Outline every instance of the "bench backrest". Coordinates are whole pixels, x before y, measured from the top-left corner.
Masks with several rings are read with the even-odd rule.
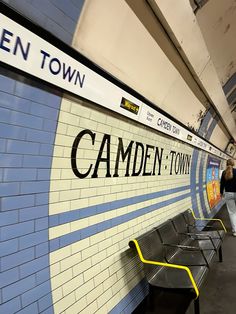
[[[155,229],[153,229],[140,236],[135,239],[138,243],[140,249],[144,259],[152,261],[162,262],[164,261],[165,262],[162,243]],[[145,264],[144,265],[145,274],[147,278],[147,279],[151,279],[153,275],[155,275],[160,271],[162,267],[153,265]],[[136,248],[134,242],[130,240],[129,245],[132,248]]]
[[[187,210],[182,213],[182,214],[187,224],[190,225],[194,226],[196,222],[194,217],[193,216],[193,215],[190,209]]]
[[[169,220],[159,226],[155,228],[163,244],[172,244],[176,245],[181,243],[183,239],[182,240],[182,236],[177,233],[171,221]],[[168,247],[168,250],[166,246],[165,255],[167,259],[171,257],[175,252],[176,251],[176,247]]]
[[[179,233],[185,233],[189,232],[188,224],[186,222],[183,214],[181,213],[171,219],[172,222],[174,226],[176,231]]]

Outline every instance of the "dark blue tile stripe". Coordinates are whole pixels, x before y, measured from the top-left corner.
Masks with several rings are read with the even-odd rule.
[[[2,89],[0,103],[2,116],[0,125],[1,137],[6,137],[5,149],[1,156],[0,166],[3,170],[3,179],[1,185],[1,197],[0,209],[1,227],[0,238],[2,250],[0,250],[1,261],[0,268],[2,281],[1,292],[1,309],[11,309],[21,310],[25,313],[37,308],[37,301],[39,297],[39,283],[36,279],[37,274],[41,274],[43,270],[49,268],[49,250],[39,251],[39,246],[48,242],[48,226],[45,222],[41,225],[43,219],[48,219],[48,206],[35,206],[36,193],[44,192],[44,204],[48,204],[48,197],[52,155],[42,149],[42,145],[54,143],[56,131],[56,122],[50,131],[50,136],[44,136],[44,122],[47,118],[31,116],[31,112],[38,104],[37,100],[43,103],[43,98],[47,103],[39,106],[45,110],[55,108],[51,113],[51,119],[57,122],[61,98],[39,89],[1,75],[0,80],[0,87],[8,85],[8,92],[18,91],[18,95],[8,94]],[[41,282],[45,294],[51,294],[50,277],[49,271],[44,278],[45,284]],[[43,179],[39,180],[38,173],[43,172]],[[32,142],[28,142],[31,137]],[[24,98],[27,94],[28,99]],[[38,98],[34,99],[36,94]]]
[[[208,111],[203,120],[200,127],[198,132],[199,134],[200,135],[204,137],[207,131],[207,127],[210,120],[212,116],[212,114],[211,110],[208,110]]]
[[[226,83],[223,88],[225,95],[227,95],[231,89],[235,86],[236,86],[236,73],[234,73],[229,79]]]
[[[196,149],[194,149],[192,157],[191,167],[190,176],[190,182],[191,194],[191,198],[192,208],[196,216],[199,217],[199,212],[197,200],[197,195],[196,190],[198,186],[198,185],[196,181],[197,161],[198,163],[199,151]]]
[[[211,123],[208,129],[206,137],[207,140],[210,140],[210,138],[217,124],[218,124],[219,118],[220,117],[216,116]]]
[[[147,295],[148,293],[148,285],[147,280],[143,279],[123,298],[110,312],[109,310],[109,314],[132,313],[132,312]]]
[[[201,208],[204,216],[207,217],[208,217],[207,209],[205,203],[204,194],[203,181],[204,165],[206,160],[207,154],[204,152],[202,152],[200,164],[199,169],[199,192]]]
[[[228,103],[231,104],[235,101],[236,95],[236,87],[232,92],[227,98]]]
[[[91,217],[91,216],[103,213],[123,207],[131,205],[150,200],[156,198],[165,196],[184,191],[191,188],[188,186],[183,186],[177,188],[166,190],[156,192],[137,196],[129,198],[114,201],[88,207],[58,214],[52,215],[49,218],[49,226],[52,227],[78,220],[84,218]]]
[[[151,212],[179,201],[191,196],[191,193],[188,193],[172,198],[171,199],[154,204],[120,216],[90,226],[70,233],[56,238],[51,240],[50,241],[50,253],[56,250],[84,239],[94,235],[98,233],[119,225],[120,224],[125,223],[131,220]]]

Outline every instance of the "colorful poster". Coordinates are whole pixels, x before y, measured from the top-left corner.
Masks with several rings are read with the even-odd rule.
[[[206,179],[207,187],[207,191],[208,201],[211,209],[212,208],[220,201],[220,181],[219,174],[220,160],[217,159],[212,157],[210,157],[208,158],[207,169]]]

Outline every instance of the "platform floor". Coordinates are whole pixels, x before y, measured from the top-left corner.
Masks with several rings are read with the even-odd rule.
[[[224,261],[220,263],[216,260],[212,266],[205,283],[200,292],[200,314],[236,314],[236,237],[231,236],[229,218],[226,207],[223,207],[220,211],[217,216],[223,220],[226,226],[229,231],[224,240],[222,248]],[[186,300],[181,296],[171,295],[162,295],[164,294],[155,296],[155,301],[151,305],[145,301],[132,313],[135,314],[151,314],[155,313],[160,314],[194,314],[193,302]]]

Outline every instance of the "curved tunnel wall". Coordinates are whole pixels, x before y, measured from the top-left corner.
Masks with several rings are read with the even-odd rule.
[[[0,237],[1,301],[0,310],[4,313],[88,313],[131,313],[147,294],[147,287],[144,281],[141,267],[137,267],[138,261],[128,248],[128,240],[191,206],[197,215],[212,216],[222,206],[221,202],[210,210],[206,192],[206,173],[209,154],[89,102],[71,98],[65,94],[63,98],[47,87],[1,68],[0,129],[1,154],[0,169],[1,186],[0,221],[1,230]],[[76,156],[78,169],[85,177],[79,178],[71,167],[71,153],[74,141],[78,135],[84,134],[80,139]],[[118,152],[123,146],[124,151],[129,147],[128,153],[124,162]]]
[[[206,170],[207,154],[136,123],[91,104],[63,98],[60,106],[60,98],[50,93],[1,75],[1,85],[4,89],[1,94],[1,140],[2,144],[1,173],[1,289],[2,310],[8,313],[14,313],[21,310],[25,313],[63,312],[72,313],[78,309],[92,313],[97,311],[119,313],[123,310],[131,312],[142,298],[145,291],[141,280],[142,272],[137,274],[134,265],[137,261],[127,248],[128,240],[142,233],[186,208],[192,207],[197,215],[210,216],[220,208],[221,203],[212,211],[209,207],[206,194]],[[91,136],[84,136],[80,143],[77,158],[81,173],[85,173],[93,163],[92,171],[86,178],[80,179],[71,171],[71,150],[76,136],[84,130],[89,130],[96,135],[93,146]],[[139,175],[132,175],[137,143],[142,143],[146,151],[148,144],[150,156],[144,170],[144,164]],[[119,138],[122,138],[125,149],[134,140],[127,178],[127,162],[119,162],[118,176],[114,177]],[[109,172],[107,166],[107,140],[102,156],[106,161],[101,160],[96,177],[92,178],[104,134],[109,135],[110,145]],[[159,148],[159,160],[156,164],[155,175],[153,175],[154,156],[152,147]],[[173,152],[181,154],[186,162],[181,170]],[[139,171],[141,163],[137,158],[135,172]]]

